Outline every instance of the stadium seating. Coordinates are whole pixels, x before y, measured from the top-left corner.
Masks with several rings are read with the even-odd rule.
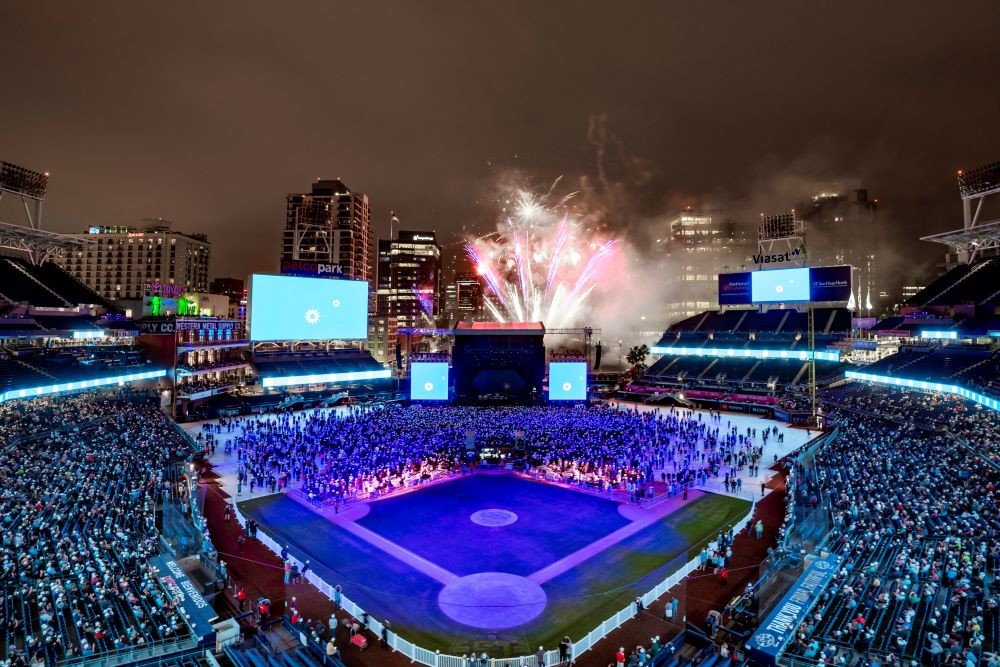
[[[958,305],[966,304],[983,306],[996,303],[1000,295],[1000,259],[991,258],[973,264],[956,267],[910,299],[906,304],[922,308],[937,306]]]
[[[869,374],[961,385],[971,389],[976,387],[994,389],[1000,377],[1000,352],[992,347],[971,345],[951,345],[947,346],[905,346],[899,351],[865,367],[864,372]]]
[[[695,332],[700,333],[725,333],[748,332],[783,334],[805,333],[808,329],[808,313],[792,309],[777,309],[764,312],[753,310],[708,311],[685,319],[668,327],[667,333]],[[851,328],[851,314],[846,308],[817,308],[814,313],[816,331],[824,333],[849,333]]]
[[[48,348],[25,346],[7,349],[4,358],[0,358],[0,391],[41,386],[150,370],[150,364],[139,348],[94,345]]]
[[[17,303],[25,302],[35,307],[46,308],[74,308],[80,305],[97,305],[110,310],[116,310],[113,304],[99,295],[61,268],[50,262],[37,266],[21,258],[0,256],[0,300]]]
[[[187,620],[169,603],[169,594],[146,564],[146,558],[160,554],[154,522],[157,504],[168,500],[163,485],[149,483],[191,452],[189,445],[159,411],[152,396],[114,391],[0,405],[0,437],[16,445],[3,450],[1,469],[19,472],[6,477],[0,511],[4,518],[4,551],[8,574],[0,584],[0,612],[4,619],[0,658],[11,664],[60,664],[157,644],[167,653],[171,644],[192,637]]]
[[[262,377],[276,377],[380,370],[384,368],[368,352],[356,350],[335,350],[330,352],[300,353],[293,354],[283,353],[269,353],[255,355],[252,363]]]
[[[0,393],[13,389],[44,385],[52,382],[52,378],[31,366],[12,358],[0,358]]]
[[[840,569],[831,586],[821,594],[818,606],[799,628],[789,652],[796,657],[816,657],[816,647],[828,646],[850,654],[855,651],[932,665],[931,650],[935,642],[961,649],[976,645],[984,654],[1000,648],[1000,610],[984,584],[987,569],[996,574],[1000,550],[995,540],[996,520],[992,497],[1000,480],[999,471],[975,454],[955,445],[954,434],[963,433],[974,447],[994,441],[998,421],[993,414],[952,398],[853,383],[822,394],[828,417],[840,425],[840,435],[816,455],[812,465],[802,469],[795,502],[808,508],[819,497],[829,509],[834,529],[821,547],[842,556]]]

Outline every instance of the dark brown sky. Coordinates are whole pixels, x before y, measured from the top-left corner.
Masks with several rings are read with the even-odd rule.
[[[590,117],[600,113],[631,153],[646,159],[653,178],[636,195],[636,211],[652,217],[680,201],[705,202],[743,216],[790,181],[854,180],[874,190],[902,240],[960,225],[954,170],[1000,159],[998,6],[995,0],[951,2],[468,2],[214,2],[208,3],[82,2],[61,1],[0,3],[0,50],[5,76],[0,114],[0,158],[53,173],[45,210],[48,229],[77,232],[92,224],[138,224],[142,218],[163,216],[182,230],[207,232],[214,244],[213,276],[275,269],[285,193],[303,189],[317,176],[338,177],[369,195],[380,222],[395,208],[407,227],[456,231],[464,224],[488,227],[494,211],[485,203],[497,168],[519,168],[543,181],[565,173],[570,180],[593,171],[593,150],[586,137]],[[15,221],[18,210],[2,202],[0,219]],[[774,212],[794,202],[776,201]]]

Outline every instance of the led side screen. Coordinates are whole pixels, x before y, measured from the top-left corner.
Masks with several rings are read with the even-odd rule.
[[[754,303],[776,303],[810,301],[810,270],[806,268],[795,268],[778,270],[756,271],[751,273],[751,298]]]
[[[251,276],[250,299],[250,336],[252,341],[367,339],[368,282],[360,281],[255,274]]]
[[[412,362],[410,369],[410,400],[424,400],[443,401],[448,400],[449,394],[448,384],[449,380],[449,368],[447,362]]]
[[[332,384],[375,379],[386,379],[391,377],[391,371],[384,369],[378,370],[345,372],[287,376],[267,377],[262,379],[262,386],[269,388],[285,386],[294,386],[314,384]]]
[[[166,376],[166,370],[156,370],[85,380],[76,381],[31,388],[9,390],[0,394],[0,403],[9,400],[31,398],[70,391],[76,391],[86,389],[97,388],[111,385],[143,380],[161,378]]]
[[[1000,411],[1000,399],[982,394],[957,385],[932,382],[903,378],[870,374],[854,371],[848,371],[844,374],[848,379],[852,379],[891,386],[935,392],[952,394],[971,401],[994,411]]]
[[[925,339],[951,339],[953,340],[958,338],[958,331],[920,331],[920,338]]]
[[[695,347],[673,346],[655,346],[651,348],[651,353],[675,356],[720,357],[755,359],[784,359],[804,361],[810,360],[812,354],[807,350],[796,350],[737,348]],[[815,351],[815,360],[840,362],[840,350],[832,351]]]
[[[549,380],[548,401],[582,401],[587,399],[587,364],[583,362],[552,362],[549,366]]]

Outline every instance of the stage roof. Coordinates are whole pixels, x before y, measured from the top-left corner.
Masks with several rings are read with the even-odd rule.
[[[458,322],[454,331],[455,335],[542,335],[546,332],[542,322]]]

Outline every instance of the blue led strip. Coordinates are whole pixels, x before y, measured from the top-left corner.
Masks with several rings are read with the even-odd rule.
[[[0,403],[10,400],[30,398],[63,392],[94,388],[128,382],[166,377],[166,370],[157,370],[144,372],[63,383],[33,388],[9,390],[0,394]]]
[[[335,383],[337,382],[391,378],[391,370],[380,370],[304,375],[273,377],[263,378],[262,385],[266,388],[286,386]]]
[[[955,384],[947,384],[863,373],[855,371],[847,371],[845,375],[848,379],[852,379],[875,383],[934,392],[953,394],[993,410],[1000,412],[1000,400],[968,389]]]
[[[920,339],[949,339],[954,340],[958,338],[958,331],[920,331]]]
[[[651,353],[679,356],[718,357],[756,359],[788,359],[802,361],[811,361],[811,353],[807,350],[756,349],[750,348],[683,347],[675,346],[667,347],[655,346],[651,349]],[[815,361],[823,361],[840,362],[840,350],[835,351],[815,351]]]

